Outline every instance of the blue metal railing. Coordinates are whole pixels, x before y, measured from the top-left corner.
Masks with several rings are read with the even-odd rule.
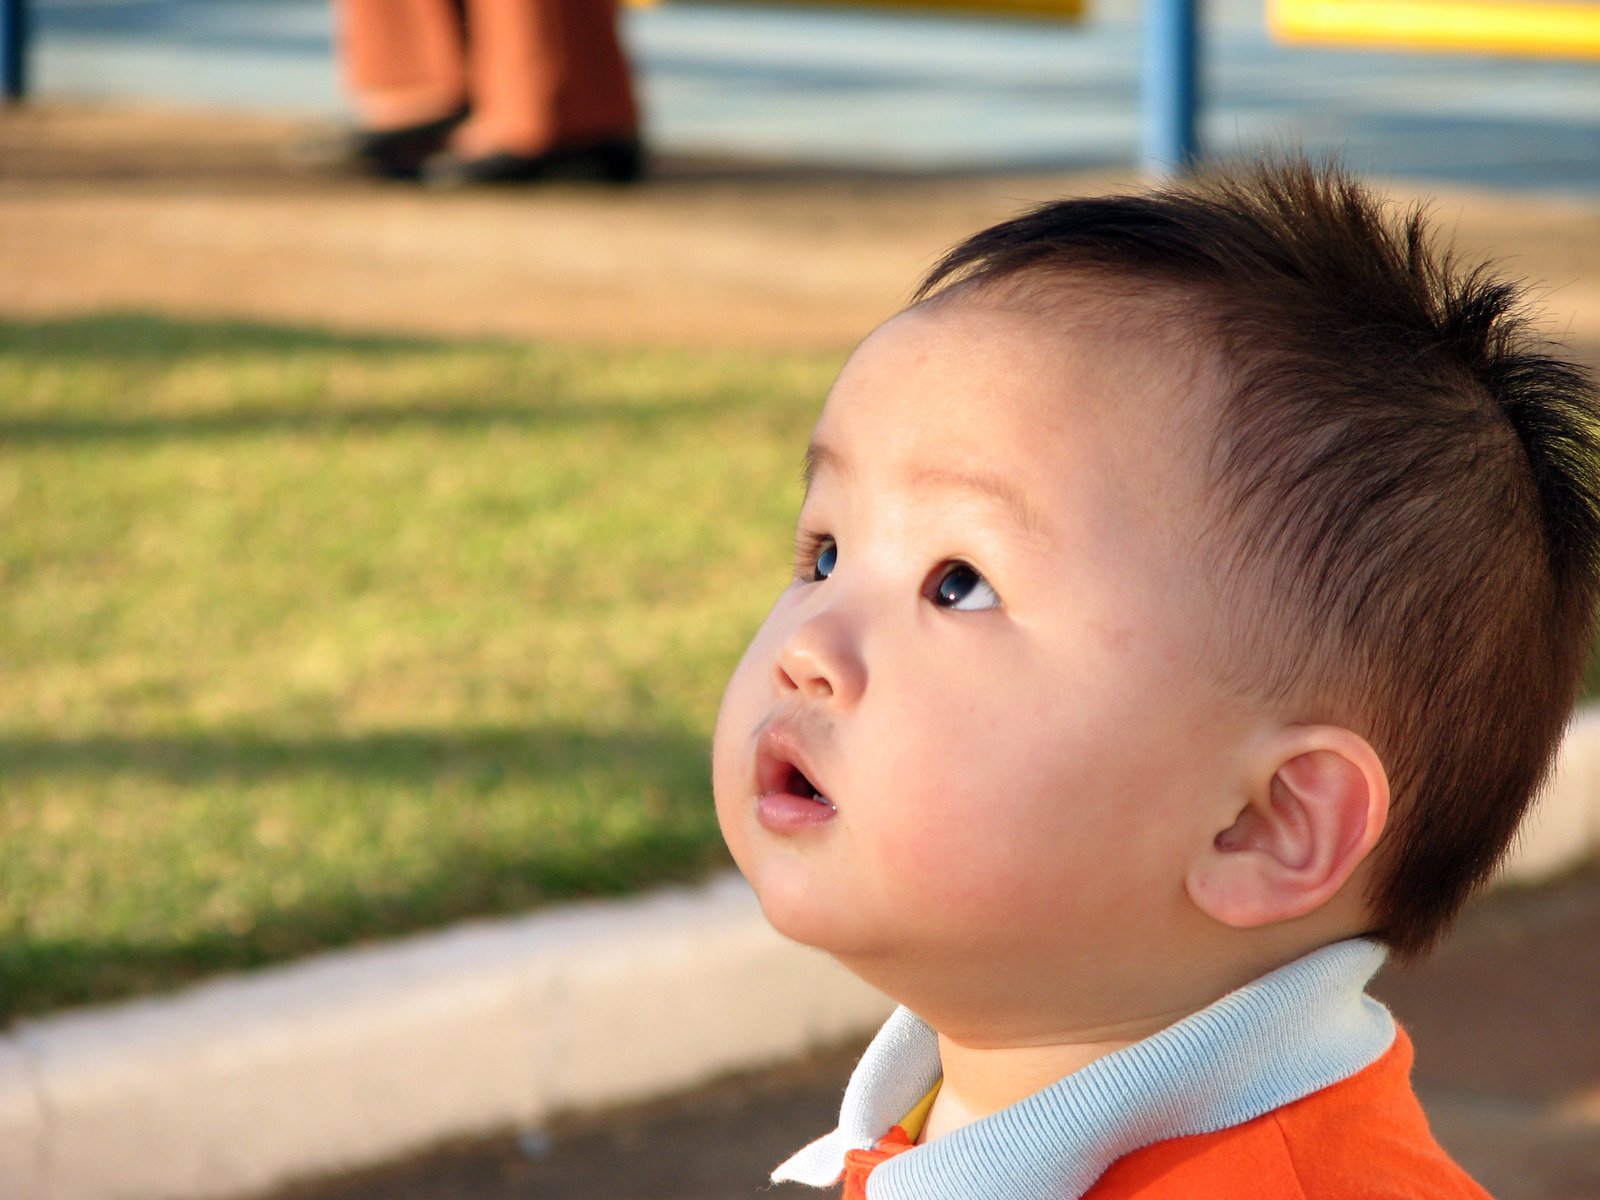
[[[1145,0],[1143,26],[1141,165],[1147,173],[1158,176],[1178,175],[1193,167],[1199,157],[1198,116],[1200,101],[1199,71],[1200,53],[1199,0]]]
[[[25,96],[27,89],[27,51],[29,14],[26,0],[0,0],[0,95],[7,101],[17,101]]]

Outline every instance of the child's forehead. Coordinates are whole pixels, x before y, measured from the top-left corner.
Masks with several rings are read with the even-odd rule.
[[[1097,456],[1150,458],[1166,448],[1194,444],[1194,416],[1213,407],[1189,402],[1199,393],[1215,391],[1193,352],[1179,353],[1172,337],[1157,333],[1126,304],[1095,305],[1087,295],[1065,303],[1027,306],[988,296],[939,300],[903,311],[874,331],[848,360],[821,413],[805,461],[808,482],[822,469],[849,470],[858,456],[894,453],[908,470],[948,465],[953,457],[974,456],[998,461],[1035,456],[1045,444],[1089,442]]]

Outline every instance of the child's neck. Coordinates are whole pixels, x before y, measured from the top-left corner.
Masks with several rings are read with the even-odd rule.
[[[940,1033],[939,1041],[943,1081],[918,1142],[930,1141],[1019,1101],[1111,1053],[1155,1033],[1189,1014],[1189,1010],[1157,1015],[1132,1025],[1028,1045],[966,1047]]]
[[[1124,1017],[1061,1021],[1061,1014],[1012,1009],[998,1020],[994,1009],[910,1004],[938,1033],[943,1081],[919,1141],[929,1141],[1011,1105],[1110,1054],[1157,1033],[1246,983],[1318,946],[1351,934],[1341,930],[1338,937],[1309,938],[1306,945],[1279,945],[1270,941],[1251,948],[1255,953],[1203,953],[1188,965],[1174,963],[1168,975],[1185,986],[1168,986],[1158,998],[1145,991],[1146,1004],[1134,1003],[1132,991],[1124,992],[1121,1011],[1137,1014]]]

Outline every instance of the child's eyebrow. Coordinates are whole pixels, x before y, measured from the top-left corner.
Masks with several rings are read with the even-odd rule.
[[[809,493],[816,477],[824,467],[839,473],[849,473],[848,465],[838,453],[824,443],[813,441],[808,444],[803,459],[801,477],[805,490]]]
[[[990,499],[1000,504],[1020,527],[1041,537],[1049,536],[1048,524],[1040,512],[1014,484],[999,476],[944,467],[921,467],[912,472],[912,479],[917,483],[973,493]]]
[[[1049,537],[1049,526],[1040,512],[1014,484],[999,476],[944,467],[920,467],[911,472],[911,480],[919,484],[970,492],[995,501],[1003,507],[1020,527],[1040,537]],[[808,445],[804,456],[801,475],[805,488],[809,491],[816,477],[824,468],[843,474],[851,472],[849,462],[826,444],[814,441]]]

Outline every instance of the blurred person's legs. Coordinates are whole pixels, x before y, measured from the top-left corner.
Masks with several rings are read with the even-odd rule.
[[[450,115],[465,106],[468,94],[461,6],[454,0],[338,0],[344,78],[364,128],[382,130],[428,123]]]
[[[467,49],[472,115],[451,137],[451,155],[430,166],[430,177],[446,182],[506,182],[573,174],[620,180],[636,178],[639,172],[638,109],[628,65],[618,37],[615,0],[467,0]]]
[[[630,75],[617,35],[615,6],[612,0],[468,0],[469,51],[473,115],[452,140],[453,148],[464,156],[501,152],[533,155],[559,145],[635,134],[639,120]]]
[[[344,73],[362,125],[352,155],[378,174],[415,175],[431,155],[427,176],[439,182],[512,182],[564,176],[630,181],[641,173],[637,106],[630,71],[618,37],[616,0],[338,0]]]
[[[337,0],[343,75],[361,127],[347,154],[377,173],[414,177],[424,160],[444,147],[452,130],[467,116],[469,95],[463,6],[459,0]]]

